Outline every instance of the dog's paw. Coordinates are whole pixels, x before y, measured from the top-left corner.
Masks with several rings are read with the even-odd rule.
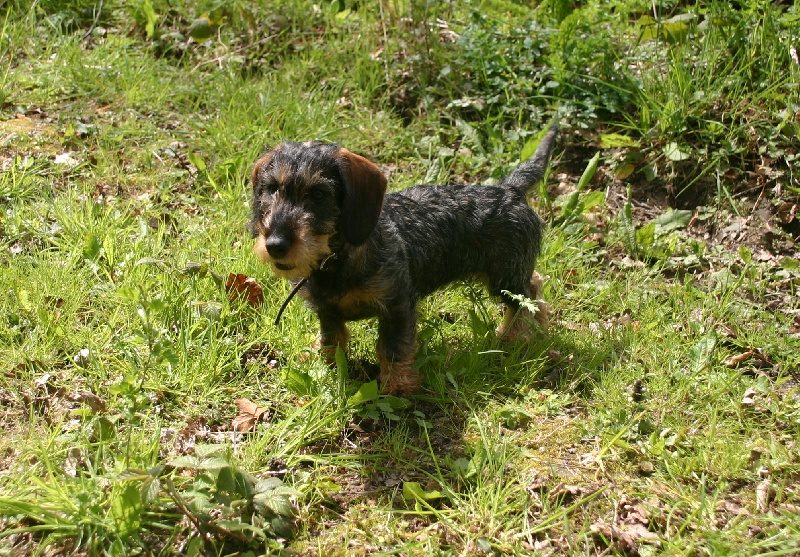
[[[322,340],[318,337],[310,346],[308,350],[304,350],[300,356],[300,360],[306,362],[310,361],[314,358],[319,357],[328,365],[335,365],[336,346],[322,346]]]
[[[382,394],[403,395],[411,394],[419,390],[420,384],[420,379],[418,371],[414,369],[410,363],[403,363],[396,362],[381,366],[381,372],[379,376],[379,382]]]
[[[537,335],[540,335],[546,332],[549,325],[551,311],[551,306],[542,300],[535,300],[536,311],[534,312],[527,308],[521,308],[515,312],[509,308],[505,308],[505,314],[503,323],[495,329],[496,335],[499,341],[504,342],[519,341],[529,341]]]

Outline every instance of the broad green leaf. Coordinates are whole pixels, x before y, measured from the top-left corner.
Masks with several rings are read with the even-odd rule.
[[[668,159],[676,162],[686,160],[690,158],[690,154],[686,151],[681,149],[676,142],[670,142],[664,147],[663,151],[665,155]]]
[[[676,229],[683,228],[687,226],[691,220],[693,212],[689,210],[683,210],[669,209],[664,213],[655,218],[654,221],[657,226],[660,233],[666,233]]]
[[[148,468],[147,471],[152,477],[159,477],[163,472],[166,466],[162,465],[157,465]]]
[[[800,261],[794,258],[788,257],[782,257],[779,261],[780,266],[784,269],[789,270],[796,270],[800,269]]]
[[[466,479],[476,474],[477,470],[474,460],[463,457],[460,457],[454,461],[452,466],[453,470],[457,472]]]
[[[264,510],[268,510],[276,514],[287,516],[293,516],[295,512],[294,506],[286,495],[276,494],[273,490],[256,494],[253,498],[253,502],[264,515]]]
[[[32,311],[34,308],[33,304],[31,303],[29,295],[27,291],[22,289],[17,292],[17,301],[22,308],[26,311]]]
[[[596,206],[601,205],[605,201],[606,195],[604,191],[598,190],[596,191],[589,192],[583,196],[582,200],[583,212],[585,213]]]
[[[628,178],[635,170],[635,165],[629,162],[624,162],[616,168],[614,173],[615,177],[619,180],[624,180]]]
[[[277,535],[287,539],[291,537],[293,528],[295,523],[292,517],[277,514],[270,519],[270,524],[274,533]]]
[[[597,169],[600,157],[600,152],[597,152],[589,161],[577,185],[577,189],[580,190],[584,189],[591,181],[595,174]]]
[[[204,550],[204,542],[202,538],[198,537],[195,537],[190,540],[186,546],[185,550],[187,557],[197,557],[203,555],[205,555]]]
[[[444,496],[439,490],[433,490],[427,491],[423,489],[420,483],[416,482],[404,482],[403,487],[403,497],[408,500],[420,500],[429,501],[443,498]]]
[[[216,321],[221,315],[224,306],[221,303],[213,301],[199,301],[193,301],[192,306],[198,309],[200,315],[212,321]]]
[[[188,161],[196,167],[199,172],[204,172],[207,167],[204,159],[200,156],[193,152],[188,152],[187,157]]]
[[[94,422],[93,426],[95,438],[99,441],[107,441],[112,439],[115,437],[116,431],[115,425],[111,420],[104,416],[99,416]]]
[[[102,247],[101,242],[96,235],[89,233],[84,237],[83,258],[94,262],[100,254]]]
[[[600,147],[607,149],[607,148],[628,147],[639,147],[639,142],[627,135],[615,133],[600,134]]]
[[[129,301],[138,302],[141,297],[140,291],[136,288],[129,286],[122,286],[116,291],[116,295],[124,300]]]
[[[140,481],[149,479],[153,477],[148,471],[140,469],[130,468],[119,473],[117,477],[117,481],[134,481],[138,480]]]
[[[646,26],[655,25],[656,21],[649,15],[645,14],[638,19],[636,23],[639,26]]]
[[[580,199],[580,195],[577,190],[569,194],[564,205],[562,209],[562,218],[566,218],[573,215]]]
[[[216,488],[218,492],[233,494],[238,494],[239,491],[234,471],[230,465],[220,467],[216,482]]]
[[[151,477],[144,481],[140,488],[140,497],[143,505],[149,505],[157,499],[160,488],[160,480],[157,478]]]
[[[291,369],[287,371],[285,378],[286,387],[295,394],[302,397],[309,397],[317,395],[317,389],[313,378],[306,372],[295,369]]]
[[[269,477],[258,481],[255,486],[255,492],[258,493],[269,491],[271,491],[285,484],[279,479],[280,478],[275,477]]]
[[[636,242],[638,246],[646,249],[652,247],[655,241],[655,235],[656,225],[653,221],[636,230]]]
[[[155,26],[158,20],[158,17],[154,9],[150,0],[143,0],[141,8],[146,20],[145,28],[147,37],[150,38],[154,35],[155,30]]]
[[[337,12],[334,17],[339,22],[343,21],[352,14],[352,11],[348,8],[345,9]]]
[[[212,22],[206,14],[193,21],[189,29],[188,33],[191,38],[200,43],[201,43],[209,39],[213,34]]]
[[[118,534],[124,538],[135,533],[139,530],[142,505],[139,487],[134,484],[130,483],[128,484],[117,484],[117,486],[125,486],[115,488],[112,492],[110,510],[116,526]]]
[[[692,371],[695,372],[701,371],[708,367],[712,355],[717,343],[717,341],[715,337],[708,336],[701,339],[690,351],[689,356],[692,363]]]
[[[530,158],[535,152],[544,137],[549,131],[549,126],[540,131],[530,139],[526,142],[522,149],[520,157],[520,161],[523,162]]]
[[[175,458],[169,462],[169,465],[176,468],[196,468],[200,465],[200,460],[198,457],[191,455],[183,455]]]
[[[502,421],[504,426],[509,429],[516,429],[520,427],[525,427],[531,420],[531,416],[527,413],[517,409],[504,409],[498,412],[498,416]]]
[[[223,457],[214,456],[210,457],[201,459],[196,468],[203,470],[220,470],[231,467],[229,461]]]
[[[411,405],[411,402],[407,399],[394,396],[387,396],[382,398],[380,402],[381,407],[385,406],[393,410],[399,410],[407,408]]]
[[[372,382],[362,384],[358,391],[348,400],[347,406],[351,408],[358,406],[366,402],[377,399],[379,395],[379,390],[377,381],[370,381]]]
[[[203,277],[208,271],[208,264],[204,262],[195,262],[189,261],[184,268],[177,270],[178,273],[184,276],[198,276]]]

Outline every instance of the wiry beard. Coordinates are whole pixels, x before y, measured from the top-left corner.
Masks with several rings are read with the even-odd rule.
[[[301,233],[295,240],[287,256],[279,260],[272,258],[266,248],[266,237],[262,235],[257,236],[254,251],[261,262],[271,266],[275,275],[290,281],[294,281],[304,277],[308,277],[311,273],[319,268],[320,262],[326,259],[332,252],[329,245],[330,234],[314,235],[305,233]]]

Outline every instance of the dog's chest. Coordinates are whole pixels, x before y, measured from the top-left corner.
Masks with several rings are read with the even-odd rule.
[[[310,281],[299,293],[306,300],[315,312],[338,315],[342,320],[359,320],[379,315],[385,306],[386,288],[378,281],[371,281],[355,287],[348,287],[342,283],[338,284],[324,281]]]

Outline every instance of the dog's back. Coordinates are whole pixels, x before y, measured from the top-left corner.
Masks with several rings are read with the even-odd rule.
[[[454,280],[473,277],[484,278],[491,275],[493,269],[506,268],[510,264],[532,269],[538,256],[544,224],[519,193],[499,187],[485,186],[417,186],[385,197],[383,217],[389,220],[397,231],[396,240],[403,243],[411,278],[419,294],[425,295]]]
[[[418,292],[425,295],[454,280],[475,277],[487,280],[494,295],[499,294],[495,285],[504,282],[497,274],[529,275],[539,254],[544,224],[527,203],[525,195],[543,178],[559,128],[554,124],[542,140],[535,153],[498,186],[416,186],[385,197],[382,218],[388,220],[395,229],[397,241],[403,242],[411,277]]]

